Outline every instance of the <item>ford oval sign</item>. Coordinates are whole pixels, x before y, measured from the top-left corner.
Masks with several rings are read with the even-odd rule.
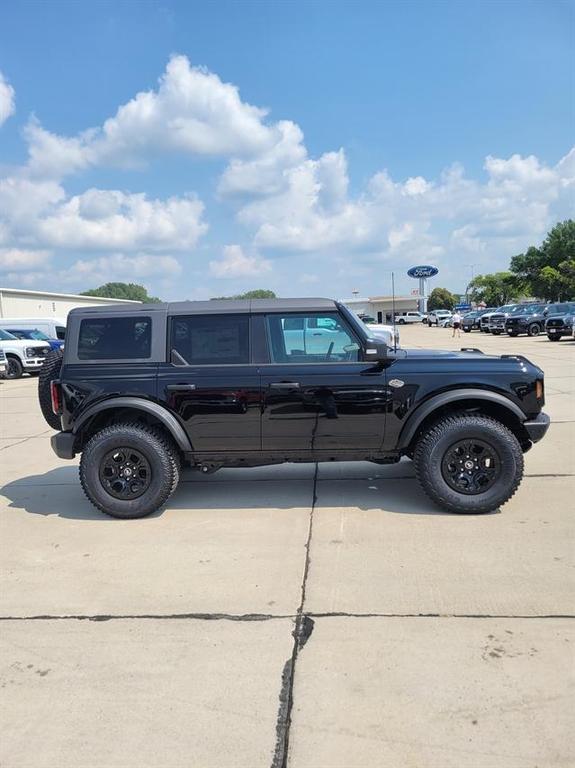
[[[439,270],[436,267],[427,265],[423,265],[419,266],[415,266],[411,268],[407,271],[408,276],[415,278],[428,278],[433,277],[437,275]]]

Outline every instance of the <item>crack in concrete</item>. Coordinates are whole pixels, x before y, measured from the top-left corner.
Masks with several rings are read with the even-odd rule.
[[[296,664],[299,652],[305,645],[313,631],[314,621],[311,617],[303,612],[305,601],[307,582],[310,564],[310,547],[313,529],[313,521],[317,500],[317,489],[319,466],[316,462],[313,483],[313,491],[309,522],[308,533],[305,548],[305,558],[302,579],[300,604],[297,610],[294,629],[292,634],[294,641],[291,657],[286,661],[282,673],[282,682],[279,697],[279,707],[276,722],[276,743],[271,765],[271,768],[287,768],[291,722],[291,715],[293,704],[293,694]]]
[[[47,614],[43,615],[21,616],[0,616],[0,621],[65,621],[70,620],[100,622],[119,620],[190,620],[213,621],[259,622],[282,619],[296,619],[296,614],[277,615],[273,614],[257,614],[197,613],[176,613],[172,614],[105,614],[83,615],[74,614],[54,615]]]

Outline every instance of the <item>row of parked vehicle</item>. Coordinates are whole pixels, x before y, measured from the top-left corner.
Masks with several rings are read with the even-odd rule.
[[[487,308],[467,313],[462,319],[462,328],[466,333],[475,330],[496,335],[507,333],[511,338],[522,334],[533,337],[545,332],[550,341],[557,341],[562,337],[573,337],[575,312],[575,302],[558,302],[554,303],[509,304],[496,308]]]
[[[25,371],[35,376],[41,371],[50,352],[63,346],[66,328],[65,322],[55,318],[0,318],[0,377],[11,379],[20,378]]]
[[[473,310],[462,315],[461,328],[466,333],[476,330],[497,335],[505,333],[512,337],[524,334],[533,337],[545,332],[551,341],[557,341],[564,336],[570,337],[574,336],[575,302],[507,304],[497,308],[491,307]],[[452,325],[453,314],[448,310],[434,310],[429,313],[424,320],[429,326],[448,327]]]

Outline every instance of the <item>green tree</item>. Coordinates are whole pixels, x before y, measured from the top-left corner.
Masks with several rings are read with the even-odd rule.
[[[131,300],[140,301],[146,303],[156,303],[160,301],[158,297],[149,296],[145,287],[141,285],[132,283],[113,282],[109,282],[97,288],[85,291],[80,295]]]
[[[227,296],[211,297],[215,300],[219,300],[223,299],[228,300],[247,299],[270,298],[276,298],[276,295],[274,291],[266,289],[254,289],[246,292],[242,294],[231,296]]]
[[[457,303],[457,297],[445,288],[438,287],[433,289],[429,297],[427,305],[428,310],[430,311],[438,309],[452,310]]]
[[[549,300],[571,299],[575,297],[575,221],[570,219],[559,223],[552,228],[540,247],[530,247],[525,253],[514,256],[511,261],[510,270],[523,280],[529,294]]]
[[[524,281],[519,277],[509,272],[501,272],[493,274],[478,275],[470,282],[468,288],[471,299],[475,302],[484,302],[487,306],[491,306],[495,307],[503,305],[521,296],[524,290]]]

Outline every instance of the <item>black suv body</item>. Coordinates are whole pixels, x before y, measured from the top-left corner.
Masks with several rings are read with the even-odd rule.
[[[369,328],[342,304],[326,299],[219,301],[84,308],[69,312],[65,353],[49,369],[40,386],[51,386],[52,406],[61,430],[51,440],[58,457],[70,459],[81,453],[80,478],[86,494],[100,510],[119,517],[140,517],[160,507],[174,490],[182,463],[208,473],[224,466],[252,466],[272,463],[358,460],[392,464],[405,455],[414,460],[418,478],[428,495],[451,512],[485,512],[496,508],[514,493],[522,477],[524,452],[545,434],[550,420],[543,412],[543,372],[520,355],[488,356],[476,350],[450,351],[393,349],[369,335]]]
[[[573,327],[575,319],[575,302],[563,302],[549,305],[545,327],[546,332],[549,340],[553,341],[557,341],[563,336],[567,336],[571,337],[573,334]]]
[[[505,323],[505,330],[508,335],[514,337],[521,334],[525,334],[532,337],[537,336],[545,327],[546,318],[548,310],[546,304],[539,303],[525,305],[520,309],[507,316]]]

